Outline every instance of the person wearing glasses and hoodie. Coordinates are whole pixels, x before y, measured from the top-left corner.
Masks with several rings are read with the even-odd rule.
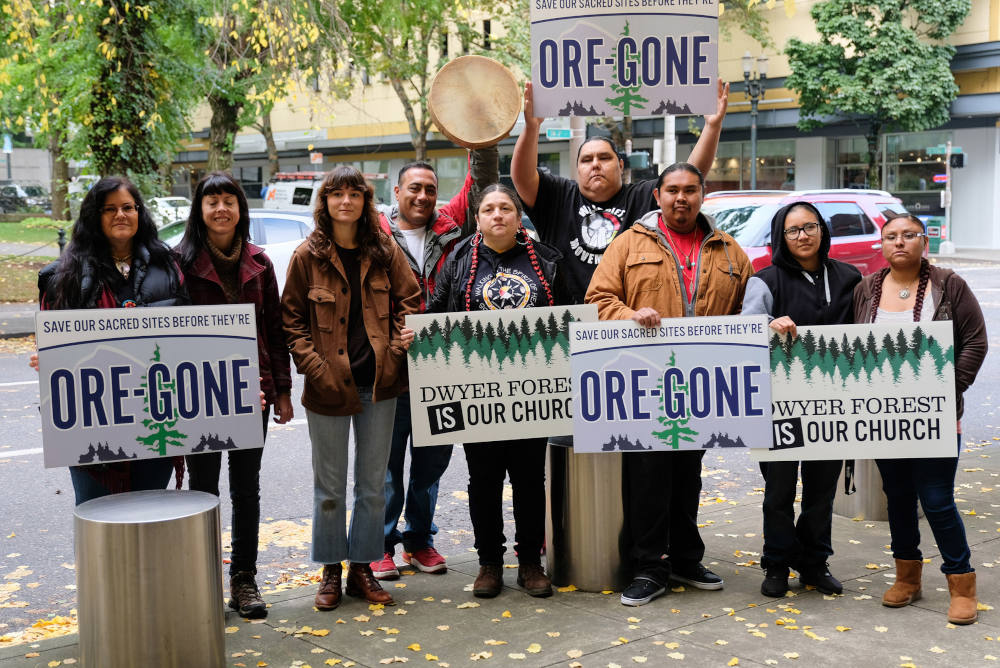
[[[747,281],[742,314],[767,314],[773,332],[797,337],[796,327],[853,323],[853,289],[861,280],[861,273],[853,266],[830,258],[831,232],[820,213],[810,202],[792,202],[778,210],[772,219],[771,236],[772,265],[760,270]],[[766,575],[760,590],[765,596],[782,597],[787,593],[790,568],[798,572],[800,584],[814,586],[825,594],[842,594],[842,585],[829,571],[826,559],[833,554],[831,535],[833,503],[842,463],[838,461],[801,461],[802,494],[801,509],[797,522],[794,516],[794,503],[800,466],[798,461],[761,462],[760,467],[765,480],[763,511],[764,546],[761,563]]]

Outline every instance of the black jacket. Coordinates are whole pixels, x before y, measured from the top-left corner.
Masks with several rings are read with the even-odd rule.
[[[428,313],[454,312],[465,311],[464,292],[471,271],[472,251],[472,237],[468,237],[455,246],[438,275],[434,293],[427,309]],[[533,244],[541,267],[542,273],[552,290],[556,304],[567,304],[567,296],[562,277],[558,269],[558,263],[563,257],[561,253],[553,247],[535,240]]]
[[[162,254],[153,260],[147,248],[138,245],[133,251],[132,270],[128,278],[137,307],[189,305],[190,300],[179,269],[169,254]],[[82,265],[80,281],[80,300],[73,308],[93,308],[106,305],[109,298],[113,300],[112,287],[102,280],[99,267],[95,263],[89,262]],[[44,308],[51,308],[52,300],[46,294],[59,264],[59,259],[40,270],[38,279],[39,299]]]
[[[781,208],[773,217],[771,237],[772,264],[760,270],[748,280],[742,310],[743,314],[766,314],[772,319],[788,315],[796,324],[804,326],[853,323],[853,289],[862,280],[859,270],[851,265],[828,258],[832,238],[829,228],[816,208],[807,202],[796,202]],[[819,248],[820,266],[818,272],[806,272],[789,250],[784,234],[785,217],[793,206],[805,206],[811,209],[820,222],[821,239]],[[827,299],[827,284],[829,288],[829,299]]]

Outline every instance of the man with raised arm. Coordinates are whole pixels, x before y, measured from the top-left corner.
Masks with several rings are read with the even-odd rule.
[[[573,303],[582,303],[592,274],[607,247],[615,236],[657,206],[653,196],[657,180],[647,180],[631,184],[623,184],[624,164],[611,140],[605,137],[592,137],[584,142],[577,156],[577,177],[575,181],[538,171],[538,146],[540,125],[544,119],[534,116],[532,86],[529,81],[525,86],[524,101],[525,127],[518,139],[512,157],[511,176],[516,189],[542,240],[563,252],[567,287]],[[728,102],[729,86],[719,79],[716,113],[705,117],[705,124],[700,137],[688,160],[704,174],[708,172],[714,159]]]

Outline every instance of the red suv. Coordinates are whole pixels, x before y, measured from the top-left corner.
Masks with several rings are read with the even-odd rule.
[[[840,190],[773,191],[720,191],[707,194],[702,207],[704,212],[713,216],[720,228],[732,235],[748,255],[756,271],[769,265],[771,256],[770,241],[771,222],[776,210],[793,201],[806,201],[814,205],[822,214],[831,231],[831,244],[830,257],[854,265],[865,275],[887,266],[881,252],[881,227],[886,221],[885,212],[906,212],[901,200],[884,191],[844,189]]]

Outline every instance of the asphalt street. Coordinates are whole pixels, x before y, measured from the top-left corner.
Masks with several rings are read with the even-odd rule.
[[[43,468],[36,378],[27,363],[30,347],[24,339],[0,339],[0,488],[3,500],[0,515],[0,632],[0,636],[25,629],[38,620],[69,613],[75,606],[72,516],[73,495],[67,470]],[[287,426],[271,424],[263,461],[260,572],[258,579],[266,592],[302,580],[317,568],[309,560],[309,520],[311,513],[311,474],[310,449],[303,411],[297,400],[302,384],[297,377],[294,390],[296,416]],[[473,545],[466,498],[467,469],[462,449],[456,447],[450,467],[442,480],[436,520],[441,529],[436,544],[443,554],[466,559]],[[724,450],[724,455],[709,454],[705,460],[703,500],[708,503],[760,494],[763,484],[756,465],[744,451]],[[1000,442],[1000,418],[996,418],[996,397],[1000,396],[997,354],[989,355],[975,385],[966,394],[966,416],[962,424],[966,443]],[[1000,274],[995,263],[954,261],[950,262],[971,285],[985,313],[992,350],[1000,348]],[[223,530],[227,532],[230,515],[227,481],[222,476]],[[508,487],[506,509],[509,539],[513,534]],[[18,571],[17,578],[5,577]]]

